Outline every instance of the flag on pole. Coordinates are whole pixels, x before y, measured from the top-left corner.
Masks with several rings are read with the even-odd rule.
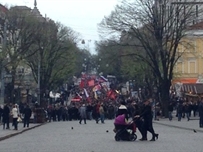
[[[87,99],[89,96],[89,95],[86,89],[84,87],[84,92]]]
[[[99,81],[100,82],[108,82],[108,79],[103,76],[100,76]]]

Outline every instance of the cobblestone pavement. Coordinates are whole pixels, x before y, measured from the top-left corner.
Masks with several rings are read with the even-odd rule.
[[[191,130],[187,130],[183,129],[165,126],[164,125],[154,124],[154,128],[157,133],[159,133],[159,138],[156,142],[145,141],[143,142],[138,140],[133,142],[117,142],[114,140],[113,125],[113,121],[109,120],[105,120],[105,124],[96,124],[95,121],[88,121],[86,125],[82,124],[81,126],[78,121],[64,122],[51,122],[19,135],[2,141],[0,143],[0,152],[135,152],[199,152],[203,152],[202,143],[202,139],[203,133],[199,132],[195,133]],[[142,136],[137,131],[138,139]],[[148,138],[150,139],[151,135],[149,134]]]

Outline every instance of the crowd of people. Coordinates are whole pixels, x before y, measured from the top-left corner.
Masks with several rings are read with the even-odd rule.
[[[56,121],[78,121],[80,125],[81,123],[87,124],[89,120],[93,120],[97,123],[105,124],[105,119],[118,120],[124,119],[129,120],[134,120],[135,123],[142,136],[141,141],[148,140],[147,135],[147,131],[152,134],[152,139],[149,141],[154,141],[158,138],[158,134],[154,131],[152,123],[153,118],[155,114],[153,110],[156,109],[156,114],[161,114],[161,108],[157,108],[158,104],[154,105],[153,99],[146,99],[141,102],[134,99],[128,99],[120,98],[116,101],[108,100],[110,101],[105,101],[99,98],[92,102],[88,102],[84,100],[81,102],[73,102],[69,105],[59,103],[48,105],[49,106],[44,110],[46,115],[47,122]],[[22,106],[18,106],[17,104],[10,105],[6,103],[2,109],[0,106],[0,121],[3,125],[3,129],[10,129],[9,123],[10,123],[12,119],[12,125],[14,130],[18,130],[18,118],[21,117],[23,122],[23,127],[29,127],[30,119],[33,113],[33,122],[35,122],[35,112],[34,108],[31,108],[27,103]],[[191,115],[195,117],[200,116],[199,125],[202,129],[203,125],[203,100],[196,102],[184,99],[185,98],[173,98],[169,103],[168,110],[169,114],[168,117],[171,122],[173,118],[174,111],[179,122],[181,119],[186,117],[189,122]],[[128,125],[128,121],[123,121],[124,125]]]
[[[191,116],[196,117],[200,117],[199,122],[199,127],[202,128],[203,126],[203,100],[195,100],[195,101],[190,99],[184,98],[173,98],[169,104],[168,109],[169,113],[168,117],[170,121],[173,119],[172,113],[175,109],[176,113],[176,115],[175,115],[178,119],[178,121],[181,121],[182,118],[187,118],[187,121],[189,121],[191,117]]]
[[[151,141],[155,141],[155,139],[158,139],[158,134],[155,133],[153,128],[152,123],[153,114],[151,104],[152,104],[152,100],[147,100],[144,102],[137,102],[133,100],[127,100],[127,101],[122,99],[117,102],[107,102],[98,99],[91,103],[82,102],[78,103],[72,103],[72,104],[68,106],[60,105],[49,105],[47,109],[48,120],[49,122],[54,121],[67,121],[78,120],[80,125],[84,122],[85,125],[87,122],[87,120],[93,120],[97,123],[101,123],[103,124],[105,123],[105,119],[114,119],[119,116],[125,114],[125,118],[128,119],[134,119],[139,117],[140,118],[136,120],[136,124],[138,128],[142,135],[141,141],[147,140],[147,131],[148,131],[152,134],[152,138]]]
[[[23,127],[29,127],[30,120],[31,114],[32,116],[32,111],[28,104],[25,105],[22,109],[18,107],[20,106],[16,104],[4,104],[3,109],[0,105],[0,122],[2,123],[3,127],[3,129],[10,129],[10,122],[12,122],[12,126],[14,130],[18,130],[18,123],[22,121],[23,121]]]

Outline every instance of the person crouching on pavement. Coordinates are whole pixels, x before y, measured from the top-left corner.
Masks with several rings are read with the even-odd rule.
[[[126,118],[126,114],[121,114],[123,115],[119,115],[115,118],[114,123],[114,125],[115,127],[113,131],[116,133],[118,130],[131,129],[132,130],[132,134],[134,134],[136,131],[136,127],[134,123],[130,122],[128,122]]]
[[[116,113],[116,117],[120,115],[125,114],[126,119],[128,120],[128,113],[129,113],[127,109],[125,101],[123,101],[120,103],[120,107],[119,105],[118,109]]]

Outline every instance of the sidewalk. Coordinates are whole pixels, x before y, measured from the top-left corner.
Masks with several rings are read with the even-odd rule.
[[[18,126],[18,130],[13,130],[12,123],[10,123],[10,127],[9,131],[8,129],[3,129],[3,125],[0,125],[0,141],[1,141],[14,136],[22,133],[29,130],[33,129],[42,125],[41,123],[38,124],[30,123],[29,128],[25,127],[27,128],[23,128],[23,123],[19,123]]]
[[[197,116],[195,117],[191,117],[189,122],[188,120],[187,122],[187,118],[182,118],[181,121],[178,121],[177,117],[173,117],[172,121],[168,121],[170,120],[166,118],[162,118],[158,120],[160,121],[155,120],[154,122],[153,120],[153,123],[166,126],[178,128],[188,130],[194,131],[195,130],[197,132],[203,132],[203,128],[200,128],[199,125],[199,117]]]

